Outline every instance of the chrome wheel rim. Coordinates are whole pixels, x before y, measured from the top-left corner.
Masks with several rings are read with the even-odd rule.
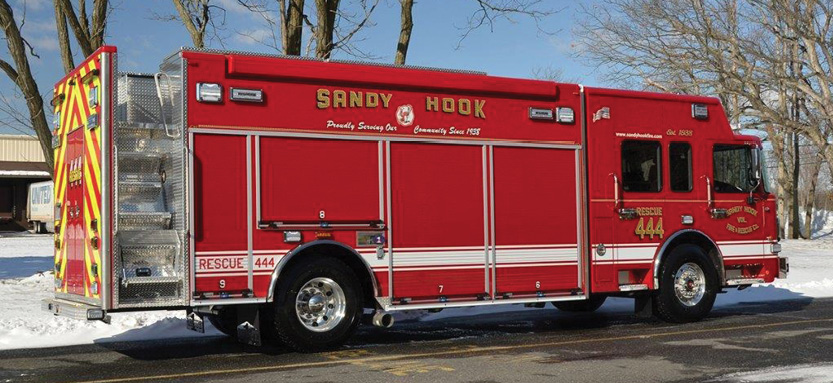
[[[689,262],[681,266],[675,273],[674,286],[675,295],[680,302],[689,307],[697,305],[702,299],[705,294],[706,288],[706,281],[705,274],[700,266],[695,263]]]
[[[325,332],[333,329],[344,319],[346,311],[346,298],[343,289],[334,281],[328,278],[318,277],[310,280],[303,285],[296,296],[296,314],[300,322],[306,329],[316,332]]]

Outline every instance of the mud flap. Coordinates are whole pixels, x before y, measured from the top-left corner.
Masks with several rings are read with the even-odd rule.
[[[195,312],[189,312],[187,315],[187,329],[201,333],[205,333],[205,329],[204,320],[200,314]]]
[[[260,311],[257,305],[243,305],[237,309],[237,322],[239,323],[237,327],[237,338],[239,342],[254,346],[261,346],[260,315]]]
[[[651,294],[640,294],[635,297],[635,313],[638,318],[651,318],[653,315],[653,306],[652,302],[653,300]]]

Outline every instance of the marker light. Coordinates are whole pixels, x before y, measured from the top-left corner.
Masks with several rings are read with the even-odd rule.
[[[197,83],[196,90],[197,101],[201,102],[218,103],[222,101],[222,88],[220,84],[212,83]]]
[[[284,242],[287,243],[294,243],[301,242],[302,238],[301,232],[299,231],[284,231]]]
[[[707,105],[703,104],[692,104],[692,117],[695,119],[700,120],[704,120],[708,119],[708,110]]]
[[[559,107],[556,111],[556,121],[560,123],[565,123],[569,124],[574,123],[575,119],[575,115],[573,109],[564,107]]]

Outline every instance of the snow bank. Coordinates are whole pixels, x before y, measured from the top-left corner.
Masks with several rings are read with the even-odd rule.
[[[185,312],[162,311],[118,314],[113,314],[111,324],[75,320],[51,315],[41,309],[41,299],[52,297],[53,275],[48,272],[21,279],[0,280],[0,349],[31,348],[132,340],[178,338],[203,335],[185,329]],[[221,335],[213,329],[207,329],[206,335]]]
[[[833,374],[833,364],[807,364],[784,367],[773,367],[761,370],[728,375],[711,381],[714,382],[735,382],[739,383],[746,382],[791,382],[814,383],[829,383]]]
[[[55,316],[41,310],[41,300],[52,296],[52,272],[35,273],[39,270],[27,261],[33,258],[51,264],[51,236],[22,235],[10,237],[0,236],[0,262],[6,260],[8,266],[21,270],[28,270],[29,277],[6,279],[0,274],[0,349],[47,347],[104,342],[208,336],[216,336],[221,334],[208,324],[205,336],[185,329],[185,313],[181,311],[162,311],[116,314],[112,314],[112,324],[80,321]],[[788,299],[833,297],[833,281],[828,274],[833,267],[833,236],[810,241],[783,241],[784,254],[790,257],[791,271],[789,278],[771,284],[756,286],[740,291],[729,289],[726,294],[719,295],[716,304],[725,307],[743,303],[760,302]],[[429,313],[424,311],[396,313],[398,320],[410,320],[431,321],[444,318],[475,316],[524,310],[540,310],[526,308],[521,305],[500,305],[487,307],[448,309],[438,313]],[[632,299],[613,298],[608,300],[600,311],[624,313],[633,310]],[[554,315],[558,315],[553,307],[548,305],[546,310],[552,310]],[[5,270],[0,263],[0,272]]]

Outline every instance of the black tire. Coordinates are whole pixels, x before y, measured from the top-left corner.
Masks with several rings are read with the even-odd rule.
[[[575,301],[568,301],[552,302],[552,305],[561,311],[578,313],[583,312],[593,312],[600,308],[604,303],[607,297],[603,295],[591,295],[590,299]]]
[[[338,259],[327,257],[323,257],[308,263],[299,264],[287,271],[285,275],[281,277],[276,290],[274,306],[274,335],[277,341],[290,348],[302,352],[313,352],[333,349],[339,347],[353,334],[360,323],[363,312],[363,296],[358,278],[349,266]],[[309,329],[301,321],[296,310],[296,300],[302,288],[316,278],[325,278],[335,283],[341,290],[345,304],[343,316],[328,329],[317,332]]]
[[[225,308],[219,310],[219,314],[215,315],[206,315],[205,318],[218,330],[224,334],[233,338],[237,338],[237,314],[235,308]]]
[[[675,248],[663,262],[659,275],[659,291],[653,298],[654,314],[663,320],[675,323],[683,323],[699,321],[708,315],[713,307],[716,295],[720,288],[717,271],[714,264],[701,247],[689,244],[684,244]],[[699,267],[705,280],[701,282],[703,287],[702,296],[698,299],[678,296],[675,286],[676,275],[684,265],[690,270],[697,270],[689,265],[693,264]],[[695,278],[681,278],[681,280],[689,280],[682,292],[696,298],[699,284],[695,285]]]

